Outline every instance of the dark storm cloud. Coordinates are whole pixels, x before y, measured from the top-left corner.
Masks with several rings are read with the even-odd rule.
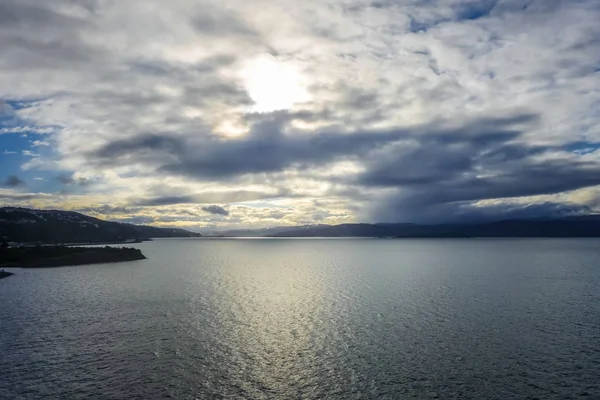
[[[343,158],[360,156],[372,149],[407,136],[408,132],[400,131],[374,132],[362,132],[351,134],[343,134],[328,132],[309,134],[301,132],[287,134],[283,132],[287,121],[280,114],[254,124],[250,133],[245,137],[233,139],[207,135],[195,138],[153,134],[113,142],[90,154],[90,159],[97,163],[108,165],[127,163],[141,159],[154,161],[158,170],[167,173],[210,179],[225,179],[247,174],[278,172],[291,167],[305,167],[327,163]]]
[[[597,164],[574,153],[573,149],[583,146],[580,142],[557,146],[527,144],[523,137],[525,130],[537,123],[537,115],[522,114],[501,118],[483,118],[452,128],[425,126],[404,130],[366,131],[344,134],[325,130],[318,133],[289,132],[288,123],[293,114],[277,113],[258,121],[247,136],[236,139],[224,139],[217,136],[194,138],[165,135],[147,135],[111,143],[89,155],[97,163],[114,164],[144,161],[154,163],[157,171],[203,179],[232,179],[243,175],[281,172],[286,169],[318,166],[341,160],[355,160],[362,164],[364,171],[358,175],[342,178],[342,182],[360,188],[384,188],[397,194],[373,200],[372,216],[385,221],[417,216],[422,221],[450,218],[467,218],[471,215],[504,211],[517,214],[517,210],[498,207],[483,213],[483,208],[471,208],[475,201],[559,193],[600,184],[600,170]],[[198,196],[166,196],[138,201],[137,205],[159,205],[202,202]],[[525,213],[534,214],[531,207]]]
[[[212,205],[203,207],[202,206],[202,210],[208,213],[216,215],[228,216],[229,215],[229,211],[222,207],[217,205]]]
[[[234,190],[232,191],[222,191],[206,192],[198,194],[178,195],[162,195],[158,194],[153,197],[138,199],[132,199],[129,204],[142,207],[153,206],[161,206],[183,204],[199,204],[222,203],[233,203],[258,200],[281,197],[289,194],[282,190],[270,193],[257,191],[241,190]],[[164,187],[161,193],[165,193],[170,190]],[[170,191],[177,191],[175,189]]]
[[[476,206],[469,202],[459,203],[453,203],[427,204],[422,207],[412,203],[411,209],[398,207],[398,202],[394,208],[393,200],[375,210],[374,218],[386,218],[385,221],[391,221],[425,223],[456,223],[485,222],[514,219],[551,218],[559,218],[586,215],[594,212],[587,205],[551,202],[537,203],[521,203],[517,204],[503,203],[480,206]],[[402,206],[408,206],[408,202]]]
[[[502,149],[493,149],[483,146],[474,146],[471,142],[463,143],[458,142],[443,148],[436,148],[432,146],[419,144],[407,151],[399,151],[393,155],[383,156],[367,165],[368,171],[358,178],[359,183],[366,186],[399,187],[415,191],[421,201],[430,197],[437,202],[472,201],[494,198],[515,197],[557,193],[600,184],[600,171],[597,163],[583,160],[578,157],[555,159],[536,159],[533,155],[560,151],[554,147],[529,147],[521,145],[519,151],[514,151],[515,145],[510,145],[509,157],[493,157],[494,154],[502,153]]]
[[[386,187],[403,186],[416,186],[449,182],[454,183],[467,177],[464,173],[475,173],[477,169],[488,172],[490,167],[506,166],[505,164],[549,151],[552,148],[511,143],[521,137],[521,132],[512,130],[504,131],[482,126],[482,130],[476,134],[465,135],[458,132],[449,131],[437,134],[421,135],[380,150],[377,154],[366,162],[367,171],[358,177],[358,181],[361,185]]]
[[[24,186],[25,182],[15,175],[11,175],[5,180],[3,185],[7,187],[13,187],[11,188],[17,187]]]
[[[163,163],[173,155],[182,154],[185,150],[185,143],[184,139],[178,137],[154,135],[144,135],[130,139],[114,141],[88,155],[94,157],[89,161],[101,165],[125,165],[135,162],[141,162],[155,164]]]
[[[113,142],[89,154],[89,161],[103,165],[115,165],[139,162],[153,163],[157,171],[206,179],[218,179],[233,178],[241,175],[279,172],[291,167],[300,168],[326,164],[343,159],[360,159],[373,151],[381,151],[376,161],[366,161],[369,171],[359,180],[362,185],[397,185],[431,181],[438,181],[437,174],[449,174],[471,168],[475,157],[481,157],[484,150],[493,158],[507,158],[521,156],[518,152],[536,153],[544,150],[535,148],[514,148],[507,143],[517,139],[522,133],[511,126],[535,121],[535,116],[525,114],[507,118],[481,119],[456,129],[436,129],[427,126],[410,130],[369,131],[346,134],[325,131],[309,134],[302,132],[285,133],[287,114],[279,114],[255,124],[248,136],[235,139],[225,139],[215,135],[204,135],[198,138],[152,134]],[[398,162],[410,165],[425,160],[429,161],[424,170],[419,166],[412,174],[404,172],[402,176],[389,175],[388,169],[406,166],[393,164]]]
[[[153,1],[136,5],[121,1],[87,0],[0,0],[0,85],[14,100],[40,99],[26,106],[0,100],[0,115],[8,132],[24,132],[25,123],[34,130],[56,120],[50,149],[27,163],[26,168],[51,168],[68,165],[81,176],[120,176],[117,186],[108,177],[102,186],[88,185],[84,193],[114,196],[119,207],[106,205],[89,212],[117,214],[147,212],[149,207],[191,209],[267,198],[320,197],[354,214],[361,208],[369,208],[371,220],[485,219],[495,215],[516,216],[575,214],[586,211],[585,207],[553,203],[513,205],[511,198],[544,194],[551,195],[598,184],[597,143],[565,143],[576,138],[596,141],[598,54],[597,1],[541,0],[357,0],[302,4],[260,3],[260,19],[251,14],[259,9],[241,2]],[[285,112],[247,114],[253,103],[246,89],[245,67],[266,51],[278,65],[297,67],[299,86],[305,86],[309,100]],[[501,115],[523,106],[541,116],[539,125],[533,115],[466,121],[476,109],[482,115]],[[86,181],[63,175],[53,185],[63,192],[81,190]],[[249,134],[230,139],[211,133],[211,129],[225,131],[228,125],[250,127]],[[18,200],[39,199],[40,195],[17,193],[18,188],[4,195]],[[327,210],[317,209],[306,222],[328,218]],[[352,161],[352,168],[328,168],[337,161]],[[131,188],[130,198],[121,198],[124,180]],[[313,133],[296,127],[324,126]],[[145,183],[154,178],[164,187],[156,188]],[[269,77],[246,77],[271,84]],[[260,186],[264,193],[239,189]],[[182,187],[167,187],[171,177]],[[193,204],[197,207],[166,207],[179,204]],[[209,180],[215,191],[206,194]],[[415,128],[414,121],[430,121]]]
[[[583,215],[589,214],[593,212],[590,208],[584,205],[576,204],[567,204],[551,202],[533,204],[522,204],[518,205],[512,204],[505,204],[491,205],[483,207],[470,207],[468,206],[460,208],[453,216],[457,221],[492,221],[501,218],[506,220],[511,219],[553,218],[559,218]]]
[[[543,215],[542,211],[557,214],[558,206],[553,209],[546,205],[535,208],[521,208],[525,205],[509,205],[473,207],[474,202],[493,199],[502,199],[555,194],[593,186],[600,185],[600,167],[597,162],[585,158],[571,152],[573,145],[555,146],[542,146],[528,145],[518,141],[522,135],[518,132],[482,130],[476,138],[463,135],[437,136],[433,135],[382,149],[365,163],[366,171],[357,177],[354,183],[362,186],[383,188],[394,191],[372,209],[374,218],[384,221],[395,220],[436,221],[452,219],[479,219],[493,215]]]

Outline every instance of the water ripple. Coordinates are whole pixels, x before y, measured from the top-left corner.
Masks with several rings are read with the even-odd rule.
[[[140,262],[42,270],[24,270],[0,282],[0,352],[2,364],[0,399],[426,399],[531,399],[600,398],[600,271],[600,242],[596,240],[417,240],[395,241],[359,240],[159,240],[139,245],[150,258]]]

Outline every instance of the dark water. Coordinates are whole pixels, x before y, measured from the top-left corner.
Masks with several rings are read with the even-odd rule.
[[[600,240],[222,240],[162,240],[138,245],[150,260],[128,263],[39,270],[15,270],[15,276],[0,281],[0,399],[350,399],[600,399]]]

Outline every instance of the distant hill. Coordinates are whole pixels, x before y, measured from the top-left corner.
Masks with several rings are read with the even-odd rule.
[[[84,215],[76,212],[53,210],[44,210],[10,207],[1,207],[0,212],[0,242],[17,242],[68,243],[121,242],[131,240],[140,240],[150,238],[179,237],[200,237],[200,234],[181,229],[161,228],[106,221]]]
[[[517,220],[508,220],[490,223],[472,224],[456,224],[424,225],[400,223],[396,224],[358,224],[324,225],[307,228],[289,230],[267,235],[273,237],[406,237],[420,237],[425,238],[454,237],[458,238],[463,237],[600,237],[600,215],[585,216],[554,219]]]
[[[239,229],[220,231],[216,231],[205,234],[207,236],[235,237],[255,237],[274,236],[280,233],[292,230],[301,230],[322,227],[331,226],[329,225],[304,225],[302,226],[280,226],[268,228],[244,229]]]

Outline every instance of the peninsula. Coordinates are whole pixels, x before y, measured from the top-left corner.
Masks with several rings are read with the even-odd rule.
[[[0,248],[0,267],[38,268],[68,266],[88,264],[122,262],[140,260],[146,258],[139,249],[132,248],[102,247],[77,247],[55,246],[38,246],[36,247],[24,247]]]

